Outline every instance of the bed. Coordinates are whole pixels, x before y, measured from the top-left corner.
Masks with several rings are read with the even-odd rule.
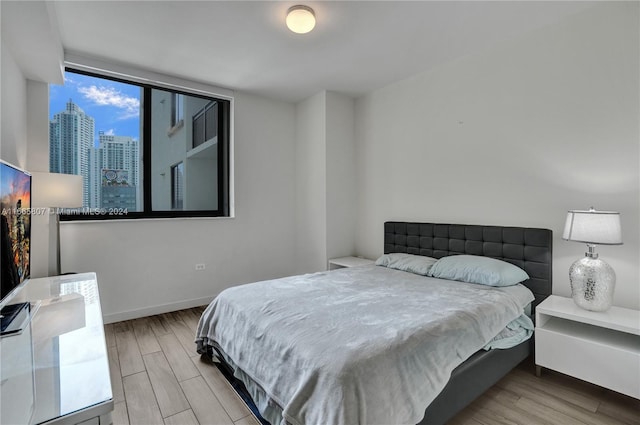
[[[370,266],[286,278],[235,287],[221,293],[203,313],[196,336],[199,352],[214,357],[233,373],[233,378],[243,383],[262,416],[275,423],[402,423],[443,424],[532,353],[530,339],[507,349],[480,349],[489,339],[522,313],[525,304],[506,289],[433,278],[377,266]],[[517,266],[530,277],[522,283],[531,293],[531,316],[536,305],[551,293],[551,230],[529,228],[425,223],[388,222],[384,224],[384,254],[409,254],[437,259],[462,254],[499,259]]]

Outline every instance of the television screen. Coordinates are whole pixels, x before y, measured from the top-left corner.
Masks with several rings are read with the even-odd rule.
[[[14,289],[26,280],[30,275],[31,197],[31,174],[0,160],[0,207],[1,215],[0,232],[1,236],[0,257],[1,278],[0,307],[6,303],[8,295],[12,293]]]

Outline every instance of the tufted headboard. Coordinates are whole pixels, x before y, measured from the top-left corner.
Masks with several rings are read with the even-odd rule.
[[[523,269],[531,278],[523,282],[535,295],[534,307],[552,292],[552,231],[547,229],[473,225],[401,222],[384,222],[384,254],[398,252],[439,258],[450,255],[465,254],[491,257],[511,263]]]

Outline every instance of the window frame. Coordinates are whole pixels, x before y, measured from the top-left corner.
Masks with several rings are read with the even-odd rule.
[[[140,161],[142,188],[142,211],[128,211],[126,215],[116,211],[102,211],[98,213],[66,213],[62,212],[59,217],[61,221],[77,221],[150,219],[214,217],[229,218],[233,217],[231,186],[231,153],[233,113],[233,98],[211,94],[204,94],[181,87],[179,88],[169,85],[152,84],[143,82],[136,78],[127,79],[92,71],[88,71],[72,66],[66,66],[64,71],[118,82],[133,85],[141,88],[141,113],[140,117],[142,131],[140,143]],[[184,96],[197,97],[218,102],[218,128],[219,140],[217,144],[218,154],[218,183],[217,187],[218,203],[218,210],[174,210],[156,211],[152,210],[152,133],[152,107],[151,96],[154,89]]]

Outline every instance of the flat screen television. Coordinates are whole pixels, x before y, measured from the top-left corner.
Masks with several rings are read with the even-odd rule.
[[[0,160],[0,244],[0,266],[1,270],[0,293],[0,309],[8,303],[14,291],[30,277],[31,216],[31,175],[26,171]]]

